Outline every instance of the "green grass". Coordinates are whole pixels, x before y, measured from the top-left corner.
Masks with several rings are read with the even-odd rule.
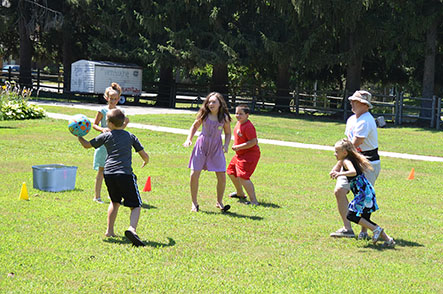
[[[372,291],[383,293],[443,293],[442,263],[443,245],[443,218],[442,211],[443,171],[442,164],[382,157],[382,173],[375,186],[380,210],[372,216],[397,242],[396,249],[384,249],[369,242],[350,239],[331,239],[328,234],[340,226],[333,190],[335,184],[327,175],[335,160],[331,152],[283,147],[261,144],[262,156],[253,178],[261,206],[255,208],[240,204],[237,200],[225,199],[225,203],[232,206],[230,213],[222,214],[215,208],[215,174],[202,172],[199,195],[201,213],[190,213],[189,172],[187,165],[191,149],[182,147],[184,136],[128,128],[140,139],[151,158],[150,164],[141,170],[141,159],[134,153],[133,166],[141,187],[150,175],[154,191],[141,194],[144,201],[138,232],[148,246],[134,249],[122,234],[129,224],[129,209],[121,207],[116,224],[117,238],[104,238],[107,206],[92,202],[95,172],[92,168],[93,150],[85,150],[67,130],[67,122],[50,119],[34,121],[0,121],[1,175],[0,189],[0,292],[5,293],[306,293],[365,293]],[[274,139],[331,145],[342,135],[344,125],[339,123],[255,116],[251,118],[256,124],[260,136]],[[380,129],[380,140],[387,151],[395,151],[394,146],[402,146],[402,152],[441,155],[442,133],[410,128]],[[59,163],[78,166],[76,190],[54,193],[32,189],[32,165]],[[185,128],[190,127],[193,117],[188,115],[147,115],[131,117],[131,121]],[[17,200],[22,182],[27,182],[31,201]],[[407,180],[411,167],[415,167],[415,180]],[[86,111],[76,110],[71,114],[82,113],[93,116]],[[428,146],[429,135],[434,139],[433,146]],[[228,181],[226,193],[234,188]],[[93,131],[86,138],[90,139],[98,133]],[[399,137],[409,144],[399,144]]]

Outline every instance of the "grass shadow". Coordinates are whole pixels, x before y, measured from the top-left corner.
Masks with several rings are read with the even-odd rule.
[[[216,212],[204,211],[200,210],[201,214],[202,213],[213,215],[220,215],[220,214],[231,217],[236,218],[247,218],[253,220],[263,220],[263,217],[256,216],[252,216],[244,215],[229,211],[225,212]]]
[[[145,209],[157,209],[157,207],[144,203],[143,203],[141,207]]]
[[[259,202],[259,206],[261,206],[269,208],[280,208],[282,207],[278,205],[273,203],[265,202]]]
[[[280,208],[282,207],[278,205],[273,203],[267,202],[259,202],[259,206],[270,208]],[[242,205],[247,205],[248,201],[245,199],[237,199],[237,203],[244,204]]]
[[[175,240],[169,237],[167,237],[168,241],[167,243],[164,243],[152,241],[144,241],[142,242],[146,245],[144,246],[149,246],[155,248],[159,248],[175,246],[176,244]],[[131,241],[127,239],[128,238],[121,236],[123,237],[109,238],[103,239],[103,241],[107,243],[120,244],[131,244]]]
[[[163,243],[152,241],[144,242],[146,246],[149,246],[155,248],[171,247],[176,245],[176,243],[172,238],[168,237],[167,236],[168,242],[169,243]]]
[[[380,251],[387,250],[394,250],[398,247],[425,247],[424,245],[419,243],[402,239],[394,239],[396,243],[395,247],[384,247],[382,244],[384,243],[380,243],[376,245],[369,243],[365,246],[363,247],[368,248],[375,249]]]
[[[5,126],[0,126],[0,129],[17,129],[17,127]]]

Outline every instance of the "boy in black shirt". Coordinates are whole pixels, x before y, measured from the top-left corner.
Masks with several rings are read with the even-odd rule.
[[[120,109],[112,109],[107,114],[108,127],[111,131],[100,134],[89,142],[82,137],[78,137],[79,142],[86,148],[97,148],[103,145],[106,147],[108,154],[104,168],[104,178],[111,200],[108,210],[107,229],[105,236],[110,237],[116,236],[114,232],[114,225],[121,202],[122,198],[124,199],[123,205],[131,208],[130,222],[130,226],[125,232],[125,236],[132,242],[134,246],[144,246],[144,244],[140,239],[136,233],[136,229],[140,214],[142,203],[137,184],[137,179],[132,170],[132,146],[143,160],[142,168],[149,162],[149,157],[136,136],[124,130],[123,125],[126,117]]]

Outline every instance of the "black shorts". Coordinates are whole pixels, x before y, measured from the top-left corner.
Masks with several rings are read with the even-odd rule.
[[[123,197],[124,200],[123,205],[129,207],[141,207],[142,203],[137,184],[137,178],[134,174],[130,175],[126,174],[112,174],[110,175],[104,175],[105,183],[107,187],[108,192],[112,202],[121,203]]]

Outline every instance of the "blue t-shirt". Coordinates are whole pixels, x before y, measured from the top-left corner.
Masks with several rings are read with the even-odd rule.
[[[108,154],[104,168],[104,174],[132,174],[132,146],[138,152],[144,149],[136,136],[124,130],[113,130],[110,132],[106,132],[99,135],[90,141],[90,143],[95,149],[103,145],[105,146]]]

